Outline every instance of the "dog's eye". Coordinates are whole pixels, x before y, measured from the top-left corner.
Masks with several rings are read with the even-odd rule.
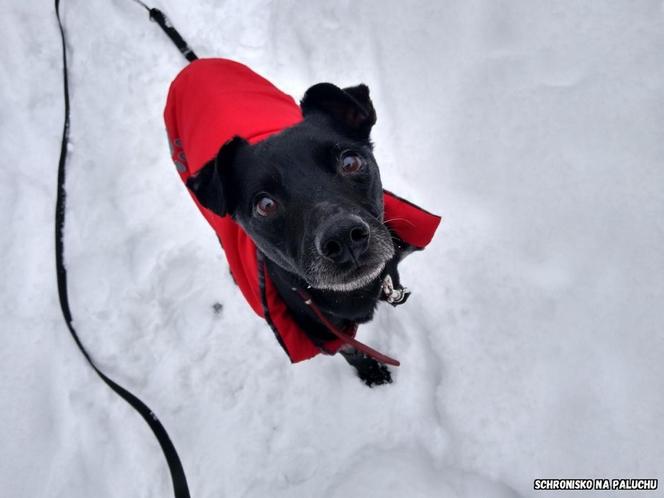
[[[364,159],[360,156],[354,152],[346,151],[341,155],[340,162],[340,167],[342,174],[353,174],[359,172],[362,168],[364,164]]]
[[[277,209],[277,204],[275,200],[270,197],[266,195],[261,195],[257,200],[255,206],[256,212],[261,216],[266,217],[271,215],[275,213]]]

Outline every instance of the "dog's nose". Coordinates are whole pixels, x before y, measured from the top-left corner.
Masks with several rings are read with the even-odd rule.
[[[352,215],[342,218],[336,218],[330,221],[317,238],[316,243],[317,249],[320,254],[338,264],[341,264],[353,261],[357,262],[358,258],[367,251],[369,244],[369,235],[370,231],[367,223],[357,216]]]

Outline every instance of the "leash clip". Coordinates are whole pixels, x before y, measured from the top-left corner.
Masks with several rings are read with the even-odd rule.
[[[409,289],[405,287],[395,288],[393,282],[392,278],[388,273],[384,279],[382,285],[382,289],[383,295],[386,301],[390,304],[394,306],[402,304],[407,300],[411,293]]]

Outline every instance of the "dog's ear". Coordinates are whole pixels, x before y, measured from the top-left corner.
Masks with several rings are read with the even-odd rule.
[[[201,205],[220,216],[224,216],[230,212],[229,193],[231,191],[229,183],[234,161],[239,150],[249,144],[243,138],[236,136],[224,144],[220,149],[215,159],[210,161],[186,181],[186,185]]]
[[[300,104],[304,118],[311,113],[322,112],[330,115],[349,132],[356,137],[368,140],[371,129],[376,122],[376,114],[369,93],[369,88],[363,84],[342,89],[330,83],[320,83],[309,88],[306,92]]]

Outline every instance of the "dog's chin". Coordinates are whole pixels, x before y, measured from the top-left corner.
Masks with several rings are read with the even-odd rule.
[[[360,267],[341,275],[335,276],[335,278],[328,280],[322,279],[311,286],[316,289],[338,292],[348,292],[360,289],[374,282],[381,274],[387,262],[383,261],[378,264],[367,267]]]

